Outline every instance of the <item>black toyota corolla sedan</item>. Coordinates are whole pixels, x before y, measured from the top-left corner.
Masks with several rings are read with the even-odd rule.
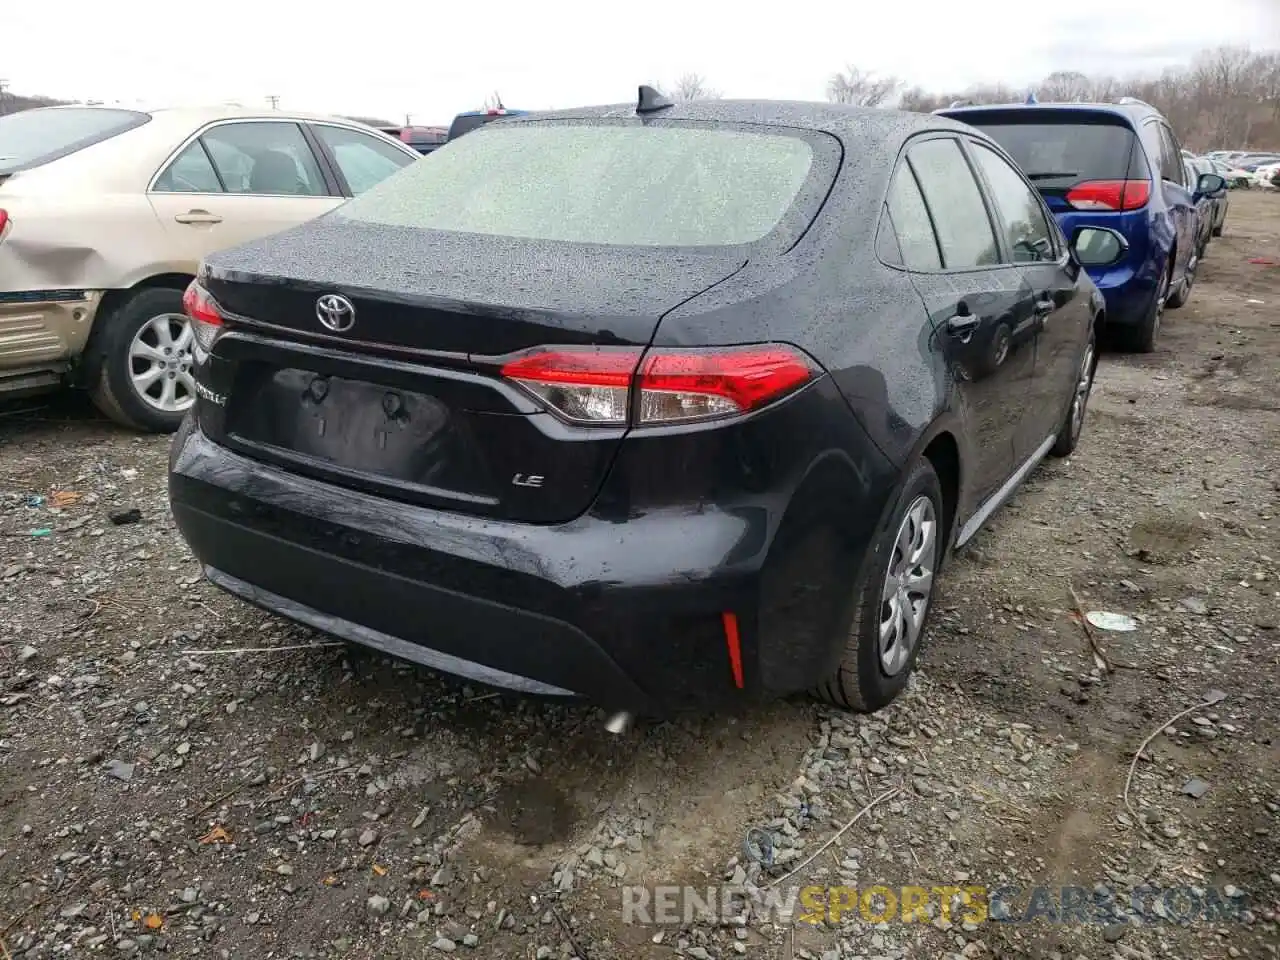
[[[1009,157],[983,133],[944,118],[796,102],[669,103],[644,89],[638,103],[513,118],[458,139],[315,222],[211,257],[185,295],[195,332],[198,402],[172,444],[170,498],[178,526],[215,585],[282,616],[442,671],[529,693],[582,696],[616,712],[655,715],[810,690],[846,707],[874,711],[901,692],[919,653],[938,572],[950,549],[967,542],[1045,456],[1075,449],[1091,389],[1103,302],[1080,265],[1122,256],[1123,238],[1090,228],[1069,242]]]

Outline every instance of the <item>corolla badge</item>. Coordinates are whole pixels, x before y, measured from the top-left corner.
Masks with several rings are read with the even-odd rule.
[[[355,307],[346,297],[335,294],[327,294],[318,298],[316,305],[316,315],[322,325],[333,332],[346,332],[354,326],[355,320]]]

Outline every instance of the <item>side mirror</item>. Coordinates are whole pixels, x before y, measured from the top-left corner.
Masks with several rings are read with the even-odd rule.
[[[1197,181],[1195,193],[1199,197],[1206,196],[1215,199],[1219,198],[1225,193],[1227,186],[1225,178],[1216,173],[1207,173],[1200,175]]]
[[[1119,262],[1128,252],[1129,244],[1121,234],[1113,230],[1102,228],[1083,226],[1074,230],[1071,241],[1071,248],[1078,261],[1085,267],[1107,267]]]

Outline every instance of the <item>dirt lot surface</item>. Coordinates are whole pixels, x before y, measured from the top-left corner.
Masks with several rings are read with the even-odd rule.
[[[205,584],[166,512],[166,440],[126,434],[66,397],[0,409],[0,958],[164,952],[183,957],[427,957],[445,953],[504,958],[922,957],[1161,958],[1275,957],[1280,946],[1280,710],[1280,268],[1247,262],[1251,256],[1280,260],[1280,195],[1233,194],[1226,236],[1212,245],[1189,305],[1168,315],[1161,350],[1150,356],[1104,355],[1083,444],[1074,459],[1046,463],[943,578],[931,642],[907,696],[875,717],[845,716],[806,701],[607,735],[596,711],[498,695],[342,646],[231,655],[230,648],[323,643],[324,639],[247,607]],[[1005,902],[1029,923],[967,922],[931,894],[928,919],[874,924],[854,909],[838,923],[623,923],[622,885],[729,883],[784,890],[799,883],[1019,887]],[[1062,885],[1116,890],[1121,910],[1100,922],[1049,922]],[[1095,633],[1115,672],[1100,664],[1073,609],[1069,583],[1085,608],[1131,615],[1136,631]],[[772,865],[749,857],[744,837],[753,826],[772,839]],[[1187,897],[1209,901],[1212,889],[1227,899],[1217,919],[1204,919]],[[1147,896],[1134,916],[1129,892],[1145,885],[1182,892]],[[871,802],[878,801],[825,850],[822,846]],[[1034,910],[1032,886],[1055,888]]]

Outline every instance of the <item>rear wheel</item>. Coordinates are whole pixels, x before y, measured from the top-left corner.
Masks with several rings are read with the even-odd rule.
[[[1084,352],[1072,398],[1065,420],[1051,450],[1052,456],[1065,457],[1073,453],[1078,444],[1082,431],[1094,381],[1097,354],[1095,337],[1091,335]]]
[[[1171,286],[1166,302],[1166,308],[1171,309],[1178,309],[1185,305],[1189,299],[1202,251],[1197,251],[1193,257],[1188,263],[1182,282],[1175,288]]]
[[[1212,229],[1212,233],[1213,237],[1222,237],[1224,231],[1225,223],[1216,225]]]
[[[1162,272],[1151,306],[1139,326],[1119,328],[1116,332],[1124,338],[1125,345],[1136,352],[1147,353],[1154,351],[1161,328],[1166,300],[1168,296],[1172,264]]]
[[[817,695],[838,706],[863,712],[876,711],[896,698],[906,685],[916,661],[927,627],[936,573],[943,556],[944,516],[941,484],[930,462],[923,459],[911,469],[892,516],[865,562],[861,582],[856,586],[857,604],[844,655],[835,675],[817,689]]]
[[[96,321],[105,325],[99,332],[100,363],[89,389],[94,403],[107,416],[129,428],[168,434],[176,430],[195,398],[191,351],[192,332],[182,305],[182,292],[165,288],[150,288],[137,291],[108,315]]]

